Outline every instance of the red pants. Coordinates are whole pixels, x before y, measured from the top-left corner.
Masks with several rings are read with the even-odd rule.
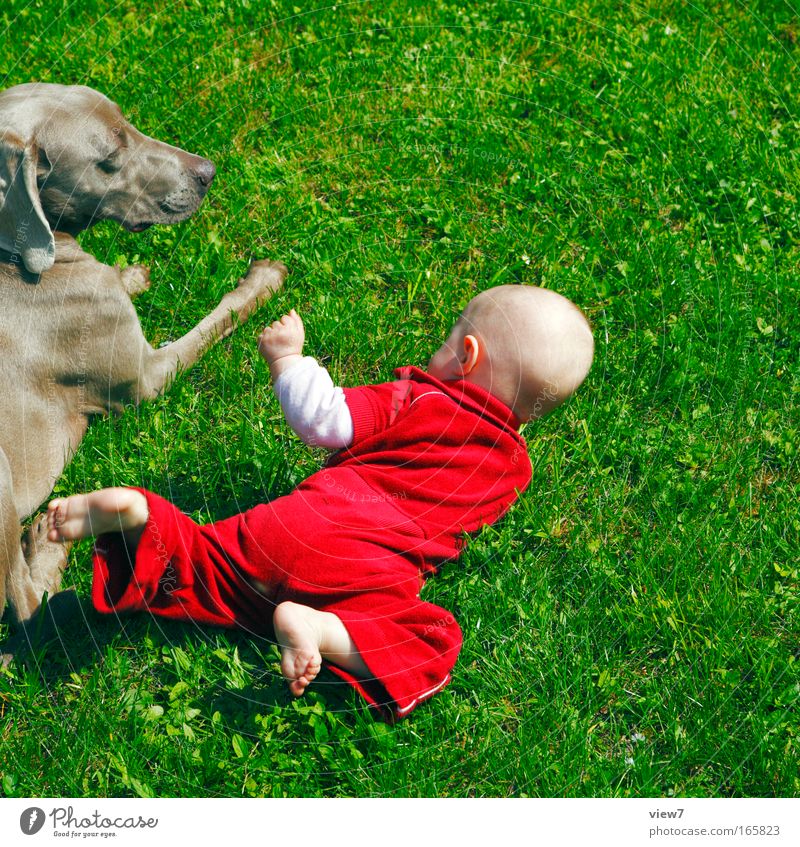
[[[430,562],[423,532],[395,507],[366,486],[354,471],[338,469],[334,475],[324,470],[310,478],[289,495],[213,524],[201,527],[167,501],[145,490],[150,514],[132,565],[119,534],[99,538],[94,557],[93,603],[99,612],[112,613],[146,610],[171,619],[242,628],[257,634],[271,633],[272,613],[276,605],[287,599],[339,616],[373,677],[360,680],[332,664],[328,667],[355,688],[386,716],[401,717],[447,684],[461,646],[461,631],[450,612],[418,598]]]

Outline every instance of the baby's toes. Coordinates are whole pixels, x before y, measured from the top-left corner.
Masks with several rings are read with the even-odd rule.
[[[305,671],[292,683],[290,687],[295,696],[299,696],[303,694],[306,689],[319,673],[320,665],[310,662],[306,667]]]
[[[318,656],[314,656],[308,663],[303,675],[310,681],[313,681],[320,671],[321,667],[321,661]]]
[[[319,658],[312,653],[305,651],[292,652],[291,656],[285,656],[282,665],[282,671],[289,684],[290,691],[296,696],[300,696],[319,672],[321,666]]]
[[[59,540],[58,535],[58,529],[63,523],[64,518],[60,506],[60,501],[51,501],[48,505],[48,510],[46,514],[47,531],[47,536],[50,541],[55,541]]]
[[[281,661],[281,670],[283,677],[289,681],[297,680],[300,676],[305,665],[300,654],[294,650],[285,649],[283,653]]]
[[[309,684],[309,680],[302,676],[295,680],[292,680],[289,684],[289,689],[292,695],[296,697],[302,696]]]
[[[304,670],[297,680],[298,695],[302,694],[319,673],[321,667],[320,662],[312,658],[306,665]]]
[[[64,507],[64,501],[60,499],[49,501],[48,505],[47,518],[49,527],[54,528],[62,525],[66,518],[66,515]]]

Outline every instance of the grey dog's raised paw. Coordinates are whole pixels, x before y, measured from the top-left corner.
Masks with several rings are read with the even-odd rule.
[[[288,273],[286,265],[279,261],[265,259],[252,262],[245,277],[239,282],[238,289],[246,292],[252,297],[259,302],[266,300],[281,288]]]
[[[135,264],[126,267],[120,271],[123,285],[128,295],[132,297],[142,293],[149,289],[151,282],[149,269],[143,265]]]

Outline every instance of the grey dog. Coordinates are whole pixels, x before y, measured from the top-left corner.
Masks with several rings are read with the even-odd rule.
[[[198,325],[175,342],[155,350],[146,340],[130,298],[149,287],[149,271],[139,265],[121,269],[104,265],[82,250],[73,236],[98,220],[112,219],[136,233],[153,224],[170,224],[184,220],[196,212],[216,172],[212,162],[146,136],[126,121],[116,103],[88,87],[29,83],[0,92],[0,617],[8,600],[18,620],[24,622],[37,612],[44,594],[58,591],[67,555],[66,546],[47,541],[44,516],[40,516],[22,536],[21,523],[43,503],[85,433],[91,415],[116,411],[161,393],[180,368],[190,367],[213,341],[225,336],[282,285],[287,269],[280,262],[259,261]]]

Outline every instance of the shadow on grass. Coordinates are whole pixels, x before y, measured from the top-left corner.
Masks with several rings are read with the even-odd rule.
[[[198,687],[191,699],[206,714],[219,713],[227,726],[248,735],[252,728],[253,715],[292,707],[294,699],[276,668],[279,654],[269,655],[275,640],[269,636],[255,637],[245,632],[209,627],[201,629],[191,623],[185,624],[153,618],[145,614],[121,618],[103,616],[94,611],[89,600],[68,589],[57,594],[39,610],[36,616],[0,643],[4,665],[14,664],[36,675],[48,689],[55,690],[75,674],[106,662],[110,649],[121,653],[132,647],[158,654],[178,648],[190,655],[199,652],[210,656],[224,647],[231,664],[215,667],[216,679],[204,679],[205,684]],[[335,712],[353,712],[351,688],[323,669],[314,686],[316,696],[300,698],[300,708],[321,698],[326,709]],[[180,678],[179,670],[170,665],[162,664],[147,671],[160,690],[169,690]],[[123,689],[127,681],[119,680]]]

